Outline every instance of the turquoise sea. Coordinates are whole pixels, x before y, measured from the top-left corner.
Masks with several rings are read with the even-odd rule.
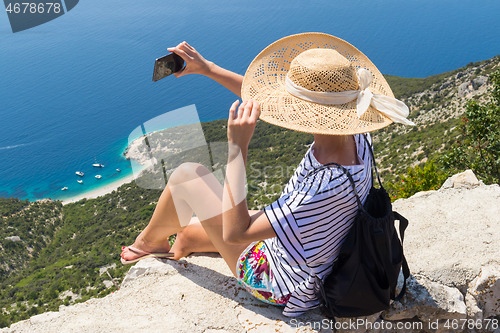
[[[500,2],[496,0],[406,0],[387,0],[245,1],[218,1],[194,0],[178,1],[82,0],[68,13],[43,25],[13,34],[6,13],[0,14],[0,196],[32,199],[49,198],[61,199],[81,194],[131,174],[130,162],[121,157],[129,135],[137,126],[159,115],[194,103],[202,121],[225,118],[230,104],[236,99],[234,95],[201,76],[170,77],[153,84],[151,79],[154,59],[167,53],[166,48],[184,40],[190,42],[208,59],[242,74],[254,56],[267,45],[280,38],[295,33],[313,31],[325,32],[347,40],[369,56],[383,73],[409,77],[423,77],[458,68],[472,61],[484,60],[500,53]],[[84,185],[77,183],[76,169],[85,172]],[[106,167],[98,170],[91,166],[97,161]],[[104,176],[99,181],[93,177],[97,172]],[[59,190],[67,185],[68,191]]]

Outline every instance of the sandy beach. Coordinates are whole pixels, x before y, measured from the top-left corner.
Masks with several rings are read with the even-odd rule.
[[[118,188],[122,185],[134,181],[135,177],[133,173],[132,175],[116,180],[109,184],[103,186],[97,189],[66,199],[62,200],[63,205],[76,202],[85,198],[88,199],[92,199],[110,193]]]
[[[118,179],[110,183],[93,190],[61,200],[64,205],[76,202],[85,198],[90,199],[96,198],[112,192],[124,184],[130,183],[140,176],[147,167],[146,165],[149,161],[149,151],[144,151],[143,135],[130,143],[129,144],[123,155],[130,160],[134,160],[138,162],[135,167],[131,175]]]

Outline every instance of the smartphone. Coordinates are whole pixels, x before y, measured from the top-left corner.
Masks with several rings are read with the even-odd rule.
[[[171,53],[167,55],[156,59],[154,67],[153,80],[155,82],[165,77],[170,75],[183,69],[184,65],[184,60],[178,55],[174,53]]]

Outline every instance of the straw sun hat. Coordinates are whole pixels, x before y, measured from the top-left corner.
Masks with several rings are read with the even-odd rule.
[[[348,135],[373,131],[384,127],[393,122],[398,122],[413,125],[411,121],[406,119],[409,113],[407,106],[395,98],[387,82],[381,73],[365,55],[346,41],[330,35],[321,33],[303,33],[282,38],[265,48],[251,63],[245,74],[242,87],[242,100],[252,99],[258,101],[261,108],[261,119],[272,124],[298,131],[319,134]]]

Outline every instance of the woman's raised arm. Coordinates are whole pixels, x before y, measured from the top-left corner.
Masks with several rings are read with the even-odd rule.
[[[243,79],[243,76],[225,69],[206,59],[185,41],[174,47],[168,48],[168,51],[176,53],[183,58],[186,64],[185,68],[181,71],[173,74],[177,77],[189,74],[199,74],[207,76],[225,87],[240,97],[241,93],[241,87]]]

